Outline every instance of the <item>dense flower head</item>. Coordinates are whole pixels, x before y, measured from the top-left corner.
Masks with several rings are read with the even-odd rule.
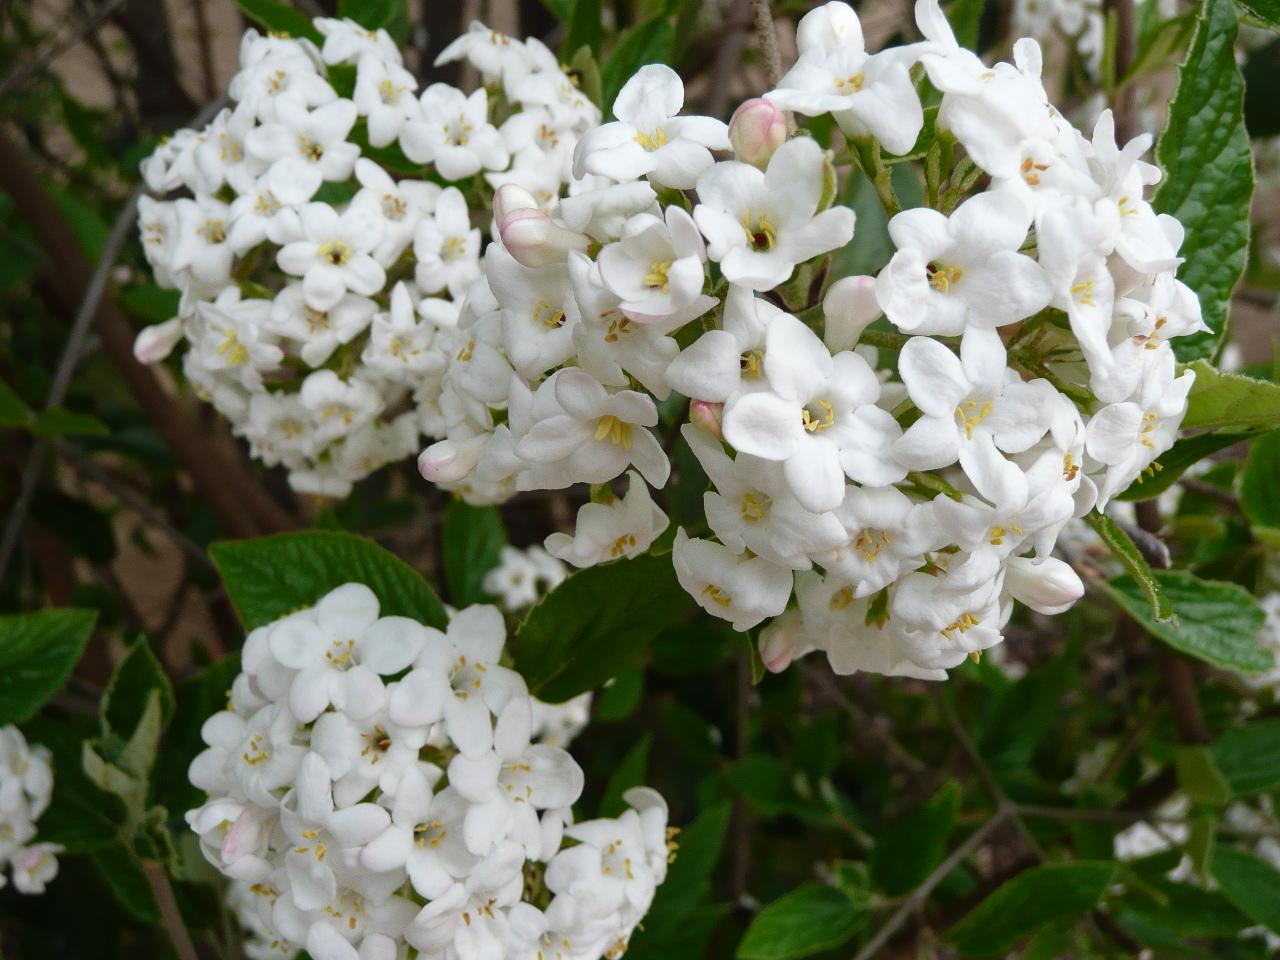
[[[560,93],[570,81],[538,41],[520,42],[478,25],[443,53],[451,60],[470,36],[485,38],[474,50],[494,80],[521,77],[501,94],[481,88],[469,94],[438,82],[421,91],[386,30],[369,31],[346,19],[317,19],[324,44],[247,31],[240,47],[240,69],[229,85],[231,103],[202,130],[178,130],[143,163],[143,177],[152,194],[140,202],[140,231],[157,282],[182,294],[177,317],[141,331],[134,350],[143,362],[158,363],[184,341],[183,371],[198,395],[212,403],[266,465],[282,465],[299,492],[338,497],[382,465],[405,459],[421,448],[423,437],[442,436],[450,414],[442,404],[444,368],[471,338],[460,330],[459,301],[479,276],[490,192],[504,184],[520,184],[547,203],[563,192],[576,139],[599,123],[598,110],[582,97]]]
[[[444,632],[401,616],[382,616],[377,596],[363,584],[347,583],[306,608],[250,632],[226,708],[208,719],[201,732],[207,747],[190,765],[191,782],[208,793],[207,803],[186,814],[208,860],[233,882],[231,902],[251,936],[246,949],[255,959],[306,950],[317,960],[377,960],[402,956],[524,958],[552,945],[572,943],[572,956],[585,960],[620,955],[665,876],[670,854],[666,802],[653,790],[639,786],[624,794],[629,808],[618,817],[574,822],[572,808],[583,791],[583,771],[564,748],[586,723],[589,694],[558,706],[535,701],[520,675],[503,663],[506,629],[502,614],[492,606],[472,606],[454,614]]]
[[[758,629],[765,665],[777,671],[808,651],[823,650],[837,672],[871,671],[934,679],[999,642],[1016,601],[1047,615],[1063,611],[1084,592],[1079,576],[1053,553],[1059,531],[1151,472],[1177,436],[1193,374],[1177,375],[1170,339],[1204,330],[1196,295],[1176,278],[1182,227],[1145,199],[1160,172],[1143,159],[1149,136],[1118,144],[1109,112],[1085,135],[1053,107],[1041,81],[1038,44],[1018,40],[1012,63],[987,64],[958,44],[936,0],[916,3],[920,43],[869,52],[856,13],[838,0],[809,11],[798,25],[798,59],[774,89],[740,107],[728,128],[713,118],[685,115],[683,82],[665,65],[646,65],[621,88],[610,121],[578,140],[567,195],[551,202],[505,186],[494,204],[498,232],[458,320],[468,339],[444,370],[444,436],[418,459],[423,475],[478,503],[503,501],[518,491],[593,485],[574,532],[549,537],[546,549],[576,566],[608,562],[645,550],[669,524],[645,489],[667,484],[673,440],[657,413],[676,393],[690,401],[682,438],[711,482],[701,516],[675,532],[672,560],[679,580],[704,610],[743,631]],[[861,242],[853,210],[836,200],[845,176],[872,179],[888,210],[892,254],[874,276],[835,276],[832,253]],[[925,205],[902,210],[885,164],[921,158]],[[830,116],[839,134],[820,143],[807,122]],[[938,106],[932,131],[926,127],[921,90]],[[491,49],[469,37],[480,70]],[[630,486],[622,499],[609,486],[626,472]]]
[[[21,894],[41,894],[58,873],[57,855],[64,851],[60,845],[38,841],[37,821],[49,806],[53,788],[53,774],[49,749],[38,745],[29,745],[17,726],[0,727],[0,887],[6,886],[11,876],[14,887]]]

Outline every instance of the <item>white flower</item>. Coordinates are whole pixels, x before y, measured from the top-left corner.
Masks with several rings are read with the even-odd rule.
[[[439,897],[457,880],[464,879],[480,860],[467,850],[464,838],[464,820],[469,806],[455,788],[449,787],[435,794],[426,776],[420,769],[412,769],[400,780],[391,814],[391,823],[384,832],[366,845],[360,853],[360,863],[372,871],[383,872],[404,868],[416,892],[427,899]]]
[[[275,369],[283,359],[283,351],[273,343],[267,329],[272,310],[272,301],[255,299],[240,300],[236,288],[230,288],[213,303],[203,301],[198,304],[192,326],[193,355],[198,355],[206,369],[223,371],[247,389],[259,388],[262,383],[262,375]]]
[[[769,290],[788,279],[797,264],[847,244],[853,236],[854,214],[850,207],[836,206],[818,213],[826,174],[824,153],[814,140],[799,136],[775,151],[765,172],[742,162],[726,161],[712,166],[697,179],[698,204],[693,217],[707,239],[709,258],[719,263],[726,279],[756,290]]]
[[[11,869],[14,886],[19,893],[31,895],[43,893],[58,871],[57,855],[65,851],[61,845],[35,841],[37,834],[36,822],[49,806],[53,788],[53,774],[50,751],[42,745],[30,746],[17,726],[0,727],[0,888],[6,884],[4,868],[7,864]]]
[[[173,244],[168,265],[173,274],[180,276],[185,272],[198,283],[219,289],[229,281],[234,257],[228,241],[230,211],[227,205],[211,197],[199,196],[195,200],[185,198],[177,200],[174,207],[175,220]]]
[[[400,131],[400,144],[406,155],[416,163],[433,163],[440,176],[449,181],[462,180],[484,170],[502,169],[509,163],[509,156],[500,134],[489,122],[486,93],[482,88],[467,96],[457,89],[437,82],[424,90],[419,100],[421,116],[406,121]]]
[[[357,119],[355,104],[348,100],[337,100],[308,112],[297,104],[287,101],[279,104],[276,111],[277,121],[258,126],[246,136],[245,142],[250,155],[270,167],[267,173],[267,182],[272,192],[283,204],[301,204],[311,199],[324,181],[342,181],[350,177],[360,148],[346,140]]]
[[[979,492],[993,503],[1003,503],[1018,490],[1026,490],[1020,470],[1000,453],[1017,454],[1029,449],[1045,435],[1052,421],[1056,391],[1044,379],[1025,383],[1005,366],[1005,351],[996,332],[971,328],[962,339],[960,358],[937,341],[913,336],[900,353],[899,370],[912,400],[923,414],[893,446],[894,456],[910,469],[930,470],[949,466],[958,461]]]
[[[1005,565],[1005,590],[1018,601],[1042,614],[1056,615],[1070,608],[1084,593],[1084,585],[1079,576],[1070,565],[1054,557],[1047,557],[1037,560],[1012,556]]]
[[[871,596],[906,573],[923,566],[925,552],[943,545],[936,529],[932,503],[915,503],[894,486],[847,488],[844,500],[835,514],[842,526],[845,540],[828,553],[814,558],[829,573],[848,582],[854,588],[853,597],[859,599]]]
[[[381,411],[384,402],[376,390],[364,381],[354,377],[345,381],[333,371],[325,369],[312,373],[301,383],[300,396],[303,404],[313,418],[312,428],[317,442],[326,443],[363,426]]]
[[[899,48],[872,55],[866,54],[858,18],[846,4],[832,2],[808,12],[798,27],[799,59],[766,97],[781,107],[814,117],[830,112],[849,137],[874,136],[890,153],[905,154],[913,147],[923,125],[923,110],[908,70],[912,59],[908,48]],[[834,46],[811,39],[821,20],[826,31],[837,14],[844,34]]]
[[[392,290],[390,310],[373,317],[370,336],[361,358],[370,370],[394,380],[402,379],[409,370],[417,374],[441,372],[445,364],[444,356],[432,348],[439,326],[437,319],[456,319],[456,310],[447,301],[423,300],[415,308],[406,285],[402,281]]]
[[[854,352],[841,352],[833,358],[814,333],[789,314],[776,316],[769,324],[763,361],[765,382],[757,389],[737,393],[726,401],[723,423],[724,437],[736,450],[767,460],[782,461],[787,483],[803,507],[818,513],[834,509],[843,500],[846,474],[856,482],[876,485],[897,482],[907,473],[889,453],[901,430],[890,414],[874,405],[880,390],[877,378],[865,360]]]
[[[415,93],[417,86],[416,78],[401,66],[373,55],[366,55],[359,58],[353,100],[358,114],[366,118],[369,142],[372,147],[386,147],[397,139],[405,122],[418,114],[418,103]]]
[[[418,225],[436,209],[442,191],[437,185],[423,181],[407,180],[395,181],[379,166],[365,157],[356,161],[355,175],[362,188],[351,201],[351,208],[364,210],[382,223],[382,239],[373,252],[374,258],[385,268],[390,268],[414,239]]]
[[[1098,508],[1103,509],[1111,498],[1125,489],[1159,456],[1173,445],[1187,407],[1187,396],[1194,381],[1195,373],[1189,370],[1174,380],[1170,371],[1166,376],[1152,375],[1141,389],[1137,399],[1106,405],[1088,420],[1086,447],[1089,456],[1106,466],[1105,477],[1099,485]]]
[[[425,293],[432,294],[447,288],[452,296],[459,297],[480,274],[479,259],[481,244],[481,230],[472,227],[465,198],[456,187],[448,187],[440,193],[431,216],[425,216],[418,222],[414,236],[415,280]]]
[[[622,181],[646,177],[655,185],[678,189],[691,189],[702,173],[714,163],[710,150],[729,150],[728,130],[724,122],[708,117],[678,117],[684,101],[683,83],[675,71],[663,64],[651,64],[643,67],[624,84],[613,106],[613,113],[617,120],[590,131],[582,138],[575,153],[574,174],[578,177],[591,173]]]
[[[365,296],[379,292],[386,281],[385,270],[371,255],[382,237],[382,224],[363,211],[351,208],[340,214],[326,203],[309,203],[300,212],[300,237],[282,247],[277,258],[280,268],[291,275],[303,277],[302,287],[307,305],[318,311],[327,311],[334,307],[348,291]]]
[[[757,297],[746,287],[730,286],[725,301],[720,330],[708,330],[670,362],[666,376],[672,387],[687,396],[709,402],[722,403],[741,390],[749,390],[761,385],[764,371],[766,335],[769,324],[783,312],[769,301]]]
[[[641,213],[627,222],[620,242],[605,246],[599,253],[600,274],[603,281],[621,300],[620,308],[627,316],[640,321],[667,317],[693,304],[702,294],[706,248],[693,220],[682,208],[670,206],[663,219]]]
[[[397,45],[385,29],[370,30],[351,20],[344,19],[317,17],[312,22],[325,38],[320,53],[327,64],[338,64],[362,62],[370,58],[398,66],[402,59]]]
[[[518,41],[498,31],[491,29],[476,19],[469,24],[466,32],[453,39],[437,57],[434,65],[439,66],[466,58],[482,74],[487,83],[499,80],[514,64],[523,64],[527,58],[524,48]]]
[[[321,367],[341,344],[348,343],[368,328],[371,319],[378,310],[377,303],[369,298],[346,292],[327,310],[318,310],[308,305],[301,283],[293,283],[285,287],[275,298],[266,327],[271,333],[301,343],[299,354],[310,367]]]
[[[652,400],[643,394],[627,390],[609,393],[593,377],[579,370],[566,369],[557,373],[539,388],[539,394],[546,390],[553,396],[560,413],[536,422],[519,440],[515,449],[519,456],[536,464],[553,465],[560,488],[576,482],[603,483],[621,474],[630,465],[634,465],[650,484],[659,487],[664,486],[671,470],[666,455],[649,428],[657,425],[657,412]]]
[[[891,219],[888,230],[898,250],[877,279],[876,295],[889,320],[905,332],[935,335],[959,335],[969,326],[991,328],[1021,320],[1047,306],[1053,293],[1043,269],[1032,259],[1019,253],[1031,222],[1030,210],[1008,193],[983,193],[961,204],[949,218],[927,207],[904,211]]]
[[[626,495],[606,503],[585,503],[578,511],[573,536],[553,532],[544,543],[549,554],[577,567],[586,567],[622,557],[631,557],[645,552],[653,542],[669,525],[668,518],[653,501],[643,480],[634,470],[627,473],[629,484]]]
[[[735,630],[745,632],[767,618],[782,614],[792,590],[792,571],[761,557],[738,556],[722,545],[708,540],[690,539],[682,528],[676,534],[672,557],[678,580],[687,593],[708,613],[731,623]]]
[[[276,121],[280,107],[303,109],[318,107],[335,101],[338,95],[318,71],[318,54],[309,43],[260,36],[256,31],[250,30],[245,34],[241,46],[241,69],[230,82],[228,92],[234,101],[248,105],[264,123]]]

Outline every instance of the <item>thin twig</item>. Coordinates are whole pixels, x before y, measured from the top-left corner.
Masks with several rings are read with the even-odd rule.
[[[777,41],[777,37],[769,0],[751,0],[752,11],[757,36],[757,40],[770,88],[777,86],[782,76],[782,63]]]
[[[999,806],[993,815],[958,847],[918,886],[908,895],[889,919],[877,932],[875,936],[859,951],[853,960],[871,960],[912,915],[922,906],[934,888],[960,863],[979,847],[988,836],[1011,815],[1007,806]]]
[[[149,884],[164,924],[180,960],[200,960],[180,912],[166,870],[161,862],[153,860],[142,860],[141,866]]]
[[[94,30],[119,7],[123,5],[124,0],[106,0],[97,10],[86,19],[72,26],[69,33],[58,39],[47,49],[36,54],[24,64],[13,70],[0,84],[0,98],[17,88],[33,75],[48,65]]]

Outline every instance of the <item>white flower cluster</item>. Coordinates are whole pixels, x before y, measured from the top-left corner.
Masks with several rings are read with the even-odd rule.
[[[184,373],[199,395],[210,401],[265,464],[285,466],[295,490],[344,497],[355,481],[422,448],[422,437],[442,435],[446,415],[437,405],[447,357],[457,352],[458,301],[479,275],[482,235],[469,210],[489,208],[492,187],[519,182],[548,203],[561,192],[578,135],[597,124],[600,116],[538,41],[519,42],[478,25],[442,53],[441,63],[469,53],[477,62],[501,58],[505,85],[465,94],[441,82],[421,90],[386,31],[370,32],[347,20],[316,19],[324,44],[247,32],[229,91],[233,103],[202,130],[181,129],[143,163],[144,180],[158,197],[181,191],[179,199],[141,199],[140,228],[146,254],[158,283],[182,292],[178,317],[140,332],[134,351],[143,362],[158,362],[185,339]]]
[[[624,795],[630,807],[621,817],[573,823],[571,809],[583,790],[583,771],[563,748],[534,740],[534,704],[520,675],[500,663],[506,634],[502,614],[493,606],[473,606],[454,615],[445,633],[404,617],[380,616],[377,598],[366,586],[353,583],[336,588],[315,605],[250,633],[227,709],[208,719],[201,733],[208,746],[190,765],[191,782],[211,795],[203,806],[186,814],[210,862],[237,883],[233,900],[253,937],[249,955],[267,958],[306,949],[315,960],[394,960],[411,947],[422,957],[533,960],[538,956],[590,959],[621,954],[665,876],[670,852],[665,801],[643,786]],[[538,727],[555,738],[571,734],[578,705],[540,717]]]
[[[510,613],[519,612],[534,604],[541,596],[552,589],[565,579],[567,571],[563,563],[538,545],[523,549],[504,545],[500,552],[498,564],[485,573],[482,583],[485,594],[497,598],[499,607]]]
[[[52,795],[53,777],[49,751],[43,746],[29,746],[20,730],[12,726],[0,728],[0,889],[7,884],[5,866],[10,868],[15,889],[22,894],[40,894],[57,875],[58,867],[56,856],[64,850],[60,845],[34,841],[37,833],[36,822],[48,807]]]
[[[745,631],[775,617],[760,638],[764,660],[775,671],[808,650],[823,649],[838,673],[864,670],[933,678],[1000,641],[1014,598],[1046,614],[1064,611],[1084,590],[1074,570],[1050,554],[1064,524],[1107,502],[1153,465],[1175,440],[1193,375],[1176,376],[1170,338],[1204,330],[1195,294],[1175,278],[1182,228],[1143,199],[1159,171],[1139,159],[1151,144],[1147,135],[1118,147],[1108,112],[1086,139],[1051,105],[1040,79],[1040,48],[1030,39],[1015,44],[1015,62],[989,66],[957,44],[936,0],[919,0],[915,14],[925,42],[869,54],[854,10],[837,1],[808,12],[798,27],[799,59],[767,98],[742,104],[728,127],[711,118],[682,116],[682,82],[666,66],[645,66],[621,89],[611,121],[583,136],[574,155],[574,173],[591,179],[547,212],[515,187],[494,197],[499,234],[459,324],[471,334],[444,374],[462,417],[419,458],[422,473],[478,499],[500,499],[515,491],[606,483],[633,467],[627,497],[583,506],[574,535],[552,537],[547,549],[580,567],[643,551],[668,524],[643,485],[664,486],[671,468],[655,429],[659,403],[675,391],[692,400],[684,435],[714,486],[703,501],[713,541],[677,531],[673,559],[681,583],[706,611]],[[854,212],[833,202],[840,165],[854,159],[875,174],[881,151],[909,153],[925,126],[915,72],[942,95],[926,171],[943,202],[898,213],[888,225],[896,251],[878,276],[843,277],[821,290],[826,254],[854,242]],[[786,112],[834,119],[850,145],[834,157],[808,136],[792,134]],[[858,342],[881,315],[900,334],[865,335],[888,350]]]

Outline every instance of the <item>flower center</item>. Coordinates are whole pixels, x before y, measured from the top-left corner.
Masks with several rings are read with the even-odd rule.
[[[219,244],[224,242],[226,238],[225,225],[223,219],[209,219],[197,228],[197,232],[208,244]]]
[[[867,562],[873,562],[884,548],[890,544],[891,536],[887,530],[880,530],[878,538],[870,529],[863,529],[854,540],[852,546],[861,553]]]
[[[255,212],[264,216],[273,214],[279,210],[282,205],[280,203],[271,191],[267,190],[258,194],[254,208]]]
[[[355,639],[334,640],[325,654],[325,658],[331,666],[338,668],[349,666],[353,658]]]
[[[249,354],[247,348],[241,343],[235,330],[228,330],[222,343],[217,349],[218,355],[222,356],[228,367],[236,368],[242,365],[247,361]]]
[[[429,823],[420,824],[414,827],[415,842],[418,847],[437,848],[447,836],[448,832],[441,821],[437,820]]]
[[[470,134],[474,128],[467,120],[465,116],[460,114],[455,120],[448,122],[443,125],[445,136],[446,145],[455,146],[466,146],[469,142]]]
[[[474,339],[468,341],[466,345],[461,349],[457,355],[457,359],[462,362],[467,362],[472,358],[476,342]]]
[[[623,555],[636,547],[637,542],[634,534],[628,533],[617,538],[613,544],[610,551],[610,555],[615,558]]]
[[[465,701],[469,698],[470,690],[479,690],[482,685],[482,675],[488,671],[482,662],[469,662],[465,655],[459,655],[450,672],[450,680],[455,693],[459,700]]]
[[[834,79],[833,83],[836,90],[840,95],[850,95],[858,92],[862,89],[865,79],[863,71],[846,77]]]
[[[1142,445],[1148,448],[1153,448],[1154,445],[1149,435],[1156,427],[1159,421],[1158,414],[1154,411],[1148,411],[1143,416],[1139,439]]]
[[[407,212],[407,203],[399,197],[393,194],[388,193],[383,195],[381,204],[382,210],[385,217],[392,220],[399,221],[403,219]]]
[[[966,612],[938,632],[948,641],[953,643],[955,639],[952,633],[957,631],[962,634],[971,628],[980,624],[982,622],[970,613]]]
[[[819,399],[802,408],[802,419],[805,430],[811,433],[823,431],[834,424],[834,412],[833,405],[825,399]]]
[[[766,518],[769,514],[772,502],[768,495],[758,491],[747,491],[742,494],[740,501],[740,514],[743,520],[750,523],[754,523]]]
[[[324,153],[324,148],[321,144],[306,137],[299,137],[299,149],[301,154],[308,162],[315,163],[319,162],[322,158]]]
[[[767,214],[761,214],[754,218],[749,210],[743,214],[742,223],[750,248],[756,252],[768,252],[775,246],[777,232],[776,228],[769,220]]]
[[[1066,452],[1063,458],[1063,477],[1065,481],[1070,482],[1075,480],[1081,467],[1075,461],[1074,455],[1070,452]]]
[[[247,765],[255,766],[268,760],[270,756],[270,752],[263,748],[263,736],[260,734],[255,734],[248,743],[246,751],[242,754],[242,758]]]
[[[552,329],[563,326],[566,319],[564,311],[553,306],[545,300],[539,300],[534,306],[531,316],[535,323],[540,322],[545,328]]]
[[[629,449],[632,444],[632,425],[613,415],[604,415],[597,420],[594,432],[594,440],[598,442],[605,440],[614,445]]]
[[[963,271],[956,267],[931,262],[926,265],[926,272],[930,286],[939,292],[945,294],[949,293],[952,285],[960,281],[963,275]]]
[[[993,410],[993,403],[989,401],[980,402],[972,400],[967,400],[957,407],[955,411],[965,431],[966,439],[973,440],[974,430]]]
[[[289,85],[289,77],[286,71],[278,69],[268,76],[266,82],[269,94],[278,94],[284,91]]]
[[[224,132],[219,134],[219,151],[220,159],[224,162],[240,162],[243,158],[243,145],[228,133]]]
[[[635,142],[639,144],[644,150],[651,152],[665,146],[668,142],[668,138],[664,130],[660,126],[651,133],[646,133],[642,131],[637,131],[634,138]]]
[[[363,757],[368,757],[372,754],[370,764],[377,764],[392,744],[392,740],[383,727],[376,725],[371,731],[362,735],[365,745],[359,754]]]
[[[1024,532],[1016,523],[1012,523],[1007,527],[1000,525],[993,525],[990,531],[990,535],[989,544],[998,546],[1003,545],[1004,537],[1012,533],[1021,536]]]
[[[830,601],[831,609],[840,610],[847,608],[854,601],[854,592],[852,586],[846,586],[832,594]]]
[[[603,339],[609,343],[614,343],[618,342],[620,338],[632,332],[631,322],[629,318],[624,315],[619,315],[610,320],[606,333]]]
[[[308,327],[309,333],[315,334],[322,330],[328,330],[330,325],[327,314],[316,310],[308,306],[303,306],[303,318]]]
[[[405,91],[405,87],[396,85],[389,79],[383,79],[378,86],[378,91],[380,98],[384,104],[390,105],[394,105],[398,104],[401,94]]]
[[[708,584],[701,590],[702,595],[707,597],[714,603],[723,608],[728,608],[732,602],[732,597],[717,586],[713,584]]]
[[[740,358],[740,367],[742,375],[750,380],[760,377],[763,372],[764,353],[760,348],[743,353]]]
[[[1023,179],[1026,184],[1030,186],[1038,186],[1041,182],[1039,174],[1049,169],[1050,164],[1044,163],[1036,163],[1033,157],[1028,156],[1021,162],[1020,171]]]
[[[669,270],[672,265],[671,259],[664,261],[655,261],[650,264],[650,269],[643,281],[646,286],[659,289],[664,293],[669,292]]]
[[[335,266],[344,266],[350,261],[352,251],[348,244],[340,240],[323,243],[318,249],[319,256],[328,263]]]
[[[462,237],[456,236],[451,236],[447,238],[442,246],[440,254],[441,260],[447,263],[452,262],[465,255],[466,240]]]

